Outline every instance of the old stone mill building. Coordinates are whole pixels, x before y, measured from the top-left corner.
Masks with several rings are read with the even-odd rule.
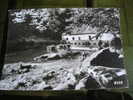
[[[51,45],[47,47],[47,51],[50,52],[57,52],[61,50],[65,50],[69,49],[79,51],[91,51],[95,50],[94,51],[98,49],[99,48],[99,44],[100,42],[98,41],[102,41],[102,45],[109,44],[109,40],[110,42],[114,37],[115,36],[111,33],[102,33],[102,34],[98,36],[100,37],[96,39],[96,33],[77,33],[75,34],[62,34],[62,40],[60,40],[65,42],[63,43],[61,43],[57,45]]]

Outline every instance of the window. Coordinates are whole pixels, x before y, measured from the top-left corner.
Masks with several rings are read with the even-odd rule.
[[[81,44],[79,43],[78,43],[79,45]]]
[[[81,45],[86,45],[87,47],[88,43],[89,42],[85,42]]]
[[[73,38],[72,36],[72,40],[75,40],[74,36]]]
[[[77,43],[74,44],[77,45]]]
[[[91,40],[91,36],[89,36],[89,40]]]
[[[68,40],[68,38],[65,39]]]
[[[78,37],[79,40],[82,38]]]
[[[88,47],[90,45],[92,44],[89,42],[87,42]]]

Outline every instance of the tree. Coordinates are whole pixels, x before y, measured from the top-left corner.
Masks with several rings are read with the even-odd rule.
[[[11,11],[10,15],[12,16],[12,21],[18,25],[18,27],[24,27],[19,30],[23,29],[25,31],[23,32],[19,33],[24,35],[24,37],[32,35],[34,35],[38,37],[48,38],[56,40],[60,40],[63,33],[71,34],[72,33],[81,33],[88,27],[89,27],[96,30],[97,31],[93,32],[97,34],[97,39],[102,33],[106,33],[110,32],[114,34],[120,33],[120,20],[119,9],[115,8],[47,8],[45,9],[29,9],[15,10]],[[88,34],[90,31],[91,30],[88,30]],[[30,31],[33,30],[35,31]],[[25,36],[24,34],[25,32]]]
[[[56,9],[58,8],[54,9],[49,9],[49,15],[50,13],[49,20],[49,28],[52,32],[54,36],[53,37],[58,40],[61,40],[62,33],[70,33],[72,28],[69,26],[72,26],[73,22],[73,18],[72,20],[73,16],[73,11],[70,9],[64,9],[62,12],[61,9]]]

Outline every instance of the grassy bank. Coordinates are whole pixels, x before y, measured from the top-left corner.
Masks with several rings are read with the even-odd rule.
[[[12,63],[20,61],[27,62],[32,61],[34,57],[41,55],[47,52],[46,51],[42,46],[42,48],[30,49],[25,50],[13,53],[10,53],[5,56],[5,63]]]

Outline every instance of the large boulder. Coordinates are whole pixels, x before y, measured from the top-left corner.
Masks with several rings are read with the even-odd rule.
[[[85,70],[89,67],[87,66],[104,66],[114,68],[123,68],[124,67],[123,64],[123,57],[121,57],[119,56],[121,55],[116,52],[112,52],[108,49],[110,48],[105,48],[100,50],[96,52],[95,52],[90,56],[85,59],[82,63],[82,65],[81,70]]]
[[[101,52],[93,59],[91,59],[90,64],[94,66],[104,66],[114,68],[123,68],[124,67],[123,64],[123,59],[121,58],[119,58],[119,54],[115,52],[110,52],[109,48],[104,49],[102,52]]]

